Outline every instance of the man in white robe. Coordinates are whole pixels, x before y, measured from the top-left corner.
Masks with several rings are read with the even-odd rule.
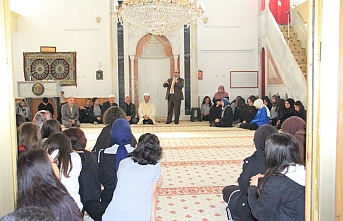
[[[155,119],[155,107],[154,103],[150,102],[150,97],[149,93],[144,93],[144,102],[140,103],[138,110],[139,118],[140,118],[138,124],[156,124]]]

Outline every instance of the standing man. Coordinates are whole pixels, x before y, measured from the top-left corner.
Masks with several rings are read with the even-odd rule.
[[[79,109],[77,105],[75,104],[74,103],[74,99],[73,97],[69,97],[68,99],[68,103],[63,105],[61,109],[62,123],[64,126],[68,128],[73,126],[78,127],[80,127],[79,116]]]
[[[138,110],[139,118],[140,118],[138,124],[156,124],[155,119],[155,107],[154,103],[150,102],[150,97],[149,93],[144,93],[144,102],[142,102],[139,106]]]
[[[167,87],[166,98],[164,99],[168,100],[168,115],[167,119],[166,124],[170,124],[172,120],[173,109],[175,114],[174,119],[174,123],[177,124],[179,123],[180,110],[181,102],[184,99],[182,89],[184,86],[184,79],[180,78],[180,74],[179,70],[175,70],[174,73],[174,77],[169,79],[164,82],[163,87]]]
[[[114,95],[110,95],[108,101],[103,103],[101,110],[102,117],[103,115],[108,108],[114,106],[119,106],[113,101],[115,101],[115,97]]]
[[[51,105],[48,101],[48,98],[47,97],[43,97],[42,101],[43,102],[39,104],[38,107],[38,111],[45,110],[49,111],[51,114],[52,117],[54,114],[54,110],[52,104]]]
[[[137,124],[138,120],[136,116],[136,109],[134,104],[132,103],[131,102],[131,97],[130,95],[126,95],[125,98],[125,103],[121,107],[124,111],[125,112],[127,117],[126,117],[130,124]]]

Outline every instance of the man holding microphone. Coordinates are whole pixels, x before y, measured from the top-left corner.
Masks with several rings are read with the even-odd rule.
[[[184,86],[184,79],[180,78],[180,71],[175,69],[174,73],[174,77],[168,79],[164,82],[163,87],[167,88],[166,96],[166,100],[168,100],[168,115],[167,119],[166,124],[170,124],[172,120],[173,109],[175,114],[174,119],[174,123],[177,124],[179,123],[180,110],[181,102],[184,99],[182,89]]]

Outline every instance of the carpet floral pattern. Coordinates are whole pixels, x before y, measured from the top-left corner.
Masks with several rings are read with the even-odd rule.
[[[221,191],[224,186],[236,183],[237,178],[241,171],[242,160],[250,155],[254,152],[253,137],[254,131],[244,130],[236,127],[230,128],[221,128],[209,127],[207,122],[195,122],[181,121],[179,125],[169,124],[170,125],[161,124],[145,126],[143,125],[132,125],[132,130],[137,140],[141,134],[149,132],[155,134],[159,137],[163,151],[163,158],[161,162],[162,168],[163,184],[159,191],[159,199],[157,207],[157,214],[158,220],[169,221],[178,221],[193,220],[200,221],[227,220],[225,209],[226,204],[222,199]],[[101,125],[82,125],[81,127],[85,132],[88,140],[87,149],[92,149],[96,139],[101,130]]]

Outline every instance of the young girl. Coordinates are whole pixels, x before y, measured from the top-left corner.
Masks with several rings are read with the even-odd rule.
[[[30,206],[35,206],[47,208],[56,216],[58,220],[79,221],[83,221],[82,216],[80,211],[76,204],[63,185],[56,177],[54,173],[48,156],[44,150],[40,149],[41,150],[29,150],[22,154],[18,161],[17,173],[18,187],[17,207],[18,209]]]
[[[254,118],[250,123],[242,124],[242,128],[246,129],[255,130],[260,126],[265,124],[269,124],[270,118],[270,112],[268,108],[264,105],[262,100],[261,99],[257,99],[254,103],[254,107],[258,110]]]
[[[211,126],[218,127],[232,127],[233,119],[233,112],[231,106],[229,105],[230,103],[228,99],[227,98],[223,98],[221,101],[222,111],[221,117],[214,120],[214,121],[211,125]]]
[[[148,133],[142,135],[139,140],[137,148],[133,152],[128,155],[130,156],[120,162],[118,173],[118,182],[113,197],[102,218],[103,221],[121,220],[140,221],[156,221],[157,191],[157,187],[161,184],[160,173],[160,165],[159,161],[162,155],[162,149],[160,145],[159,140],[156,135]]]
[[[294,103],[295,115],[296,116],[297,116],[301,118],[306,122],[306,118],[307,112],[304,107],[304,106],[301,101],[297,101]]]
[[[68,136],[61,132],[59,132],[51,135],[44,143],[44,148],[53,159],[57,159],[58,163],[58,167],[60,171],[61,182],[66,188],[69,193],[75,201],[80,209],[81,211],[83,206],[80,199],[79,190],[79,181],[78,181],[82,166],[80,157],[77,152],[72,152],[71,140]]]
[[[305,220],[304,211],[305,213],[305,184],[306,174],[302,159],[300,155],[297,141],[290,134],[274,134],[267,138],[265,146],[266,156],[266,170],[264,175],[259,174],[251,178],[250,185],[248,189],[248,200],[253,216],[258,220],[280,221],[301,220]],[[258,178],[262,178],[260,182],[258,182]]]
[[[202,103],[201,108],[202,120],[207,121],[209,121],[210,107],[211,109],[212,103],[209,96],[205,96]]]

